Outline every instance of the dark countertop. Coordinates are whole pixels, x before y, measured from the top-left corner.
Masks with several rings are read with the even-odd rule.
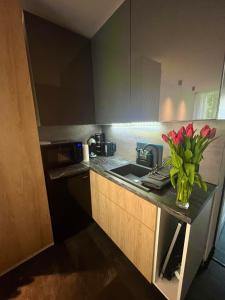
[[[97,157],[92,159],[88,162],[83,162],[82,164],[88,167],[92,170],[114,182],[127,189],[157,206],[165,210],[179,219],[187,223],[192,223],[195,219],[200,213],[207,202],[209,201],[210,197],[215,190],[217,186],[207,183],[208,191],[206,192],[195,186],[192,194],[190,200],[190,204],[189,209],[185,210],[180,208],[176,206],[176,192],[170,185],[166,187],[161,190],[153,190],[152,188],[150,192],[143,191],[139,188],[132,185],[104,171],[106,171],[126,164],[130,162],[123,159],[112,157]]]
[[[85,172],[89,171],[90,168],[84,164],[82,163],[76,163],[78,164],[74,164],[64,167],[56,168],[48,170],[48,174],[51,180],[56,180],[61,178],[68,177],[81,174]]]

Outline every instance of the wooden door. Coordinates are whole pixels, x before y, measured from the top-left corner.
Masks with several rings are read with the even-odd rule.
[[[0,3],[0,34],[1,38],[0,49],[0,124],[1,131],[0,148],[0,243],[1,247],[0,256],[0,275],[9,269],[27,259],[53,243],[49,212],[42,165],[35,116],[25,45],[22,20],[22,12],[17,0],[2,0]]]

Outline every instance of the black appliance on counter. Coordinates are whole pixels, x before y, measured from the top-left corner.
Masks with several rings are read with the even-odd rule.
[[[104,148],[103,145],[105,141],[105,134],[103,133],[96,133],[94,136],[94,138],[96,142],[96,154],[99,155],[103,155]]]
[[[112,142],[104,142],[103,145],[103,153],[102,155],[107,157],[109,156],[113,156],[116,151],[116,144]]]
[[[154,144],[137,142],[137,145],[136,150],[137,154],[136,159],[136,163],[144,166],[150,168],[150,169],[149,173],[141,178],[141,183],[146,187],[160,190],[162,188],[170,183],[170,168],[165,166],[165,160],[164,163],[162,159],[163,157],[163,146]]]
[[[96,142],[96,154],[102,156],[113,156],[116,150],[116,144],[112,142],[108,141],[105,140],[105,134],[103,133],[96,133],[94,137],[94,138]]]
[[[51,142],[48,144],[41,144],[41,150],[44,169],[47,192],[54,238],[54,242],[60,242],[77,233],[84,228],[89,225],[92,220],[91,215],[91,198],[90,189],[89,168],[79,162],[83,161],[82,143],[75,141],[58,141],[56,142]]]
[[[90,137],[87,142],[89,145],[89,151],[90,153],[94,153],[99,156],[113,156],[116,151],[116,144],[112,142],[108,141],[105,140],[105,134],[103,133],[96,133],[95,135]],[[95,143],[92,142],[95,141]]]
[[[48,169],[51,168],[65,167],[65,166],[77,163],[80,163],[83,159],[83,155],[82,142],[79,142],[71,140],[62,140],[60,141],[53,141],[41,143],[42,155],[43,162],[44,164],[44,169],[47,164]],[[46,149],[45,151],[43,150]]]
[[[162,145],[151,144],[138,142],[137,144],[136,151],[137,152],[136,163],[150,168],[160,167],[162,165],[163,147]]]

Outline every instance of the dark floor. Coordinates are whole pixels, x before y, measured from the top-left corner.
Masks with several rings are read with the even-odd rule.
[[[101,230],[97,225],[93,224],[86,229],[63,244],[55,246],[49,249],[6,275],[0,279],[0,299],[51,300],[92,300],[96,299],[101,300],[163,300],[165,299],[155,287],[149,284],[112,242]],[[200,273],[194,281],[187,296],[186,300],[219,300],[225,299],[225,269],[215,262],[212,261],[209,265],[208,269]]]
[[[225,222],[223,226],[223,227],[220,233],[220,235],[216,244],[214,255],[214,258],[219,262],[225,266]]]

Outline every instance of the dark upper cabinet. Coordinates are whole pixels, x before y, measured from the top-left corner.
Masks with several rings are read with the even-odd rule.
[[[212,0],[185,1],[169,0],[126,0],[94,37],[92,45],[93,55],[96,116],[99,123],[147,121],[169,121],[206,119],[225,118],[221,111],[225,105],[223,88],[225,84],[221,85],[225,46],[224,0],[210,1]]]
[[[149,4],[150,0],[131,0],[131,98],[130,113],[132,121],[158,121],[159,115],[160,86],[161,82],[161,64],[153,57],[151,52],[152,46],[148,39],[149,21]]]
[[[125,1],[106,23],[101,28],[95,35],[92,40],[92,51],[94,82],[95,107],[96,117],[96,122],[102,124],[117,122],[126,122],[130,121],[130,58],[130,1]]]
[[[142,33],[142,29],[139,25],[141,18],[141,13],[144,8],[139,6],[138,1],[126,0],[107,22],[102,27],[92,40],[93,69],[96,118],[98,123],[109,123],[141,121],[157,121],[159,113],[159,94],[160,90],[161,64],[147,56],[145,47],[143,43],[139,46],[135,44],[140,36],[145,42],[145,37]]]
[[[37,108],[40,121],[40,125],[62,125],[85,124],[95,123],[94,110],[93,87],[91,47],[91,43],[89,39],[65,29],[61,27],[29,13],[25,12],[25,23],[29,53],[30,67],[32,75],[34,95],[36,99]]]

